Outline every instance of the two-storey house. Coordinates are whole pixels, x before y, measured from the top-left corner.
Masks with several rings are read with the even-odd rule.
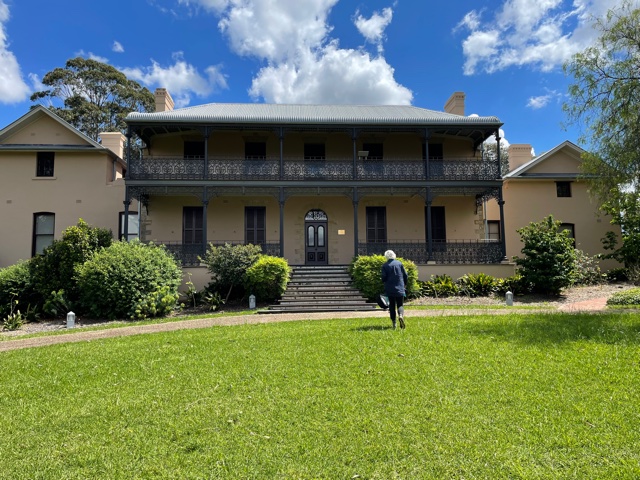
[[[444,113],[410,106],[242,104],[212,104],[176,109],[166,89],[157,89],[155,113],[130,113],[127,118],[129,143],[141,141],[141,155],[129,148],[125,208],[133,200],[141,201],[140,235],[143,240],[166,244],[188,266],[197,266],[207,244],[248,243],[261,244],[265,252],[285,257],[292,265],[347,264],[357,254],[381,253],[390,248],[419,264],[422,278],[437,273],[461,274],[477,271],[499,275],[512,275],[514,266],[503,265],[506,253],[504,239],[487,240],[482,204],[488,199],[496,199],[502,217],[502,182],[499,159],[484,157],[479,147],[489,136],[497,136],[502,122],[496,117],[464,116],[464,93],[457,92],[448,100]]]

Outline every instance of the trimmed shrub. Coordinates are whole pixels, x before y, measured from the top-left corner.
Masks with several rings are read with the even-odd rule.
[[[96,252],[89,260],[76,268],[79,293],[80,312],[95,318],[134,318],[138,319],[165,315],[171,312],[178,299],[178,291],[182,278],[182,272],[172,255],[162,246],[141,243],[137,240],[130,242],[116,241],[109,247]]]
[[[245,245],[232,245],[228,243],[223,246],[216,246],[209,244],[205,256],[202,260],[207,266],[208,271],[212,274],[212,281],[208,289],[213,291],[217,291],[225,295],[225,301],[228,300],[234,286],[243,286],[245,283],[245,277],[247,269],[256,262],[262,254],[262,250],[260,246],[251,244]]]
[[[607,305],[640,305],[640,288],[634,288],[621,292],[619,292],[611,296],[607,301]]]
[[[456,282],[458,286],[460,294],[461,294],[473,297],[483,296],[489,296],[495,291],[496,281],[494,277],[481,273],[476,274],[467,274],[457,280]]]
[[[459,288],[458,286],[449,275],[444,274],[442,275],[432,275],[429,281],[424,282],[422,288],[422,295],[433,297],[445,297],[456,296],[459,292]]]
[[[538,223],[532,222],[527,226],[517,230],[520,235],[524,245],[521,251],[524,255],[523,259],[515,256],[515,261],[519,268],[518,272],[531,287],[534,293],[558,295],[562,289],[572,284],[576,265],[576,256],[573,241],[569,236],[569,232],[560,230],[561,222],[557,221],[550,215]]]
[[[270,302],[280,298],[285,291],[290,277],[291,270],[286,260],[282,258],[272,256],[262,255],[254,264],[247,269],[245,280],[245,288],[247,293],[255,295],[258,301]]]
[[[75,277],[75,267],[83,263],[96,251],[104,247],[108,247],[112,242],[112,235],[110,230],[89,226],[84,220],[79,219],[78,224],[67,228],[63,232],[61,240],[56,240],[42,254],[30,259],[30,272],[33,284],[43,306],[64,304],[68,308],[76,309],[78,295]],[[43,313],[55,317],[60,316],[61,312],[55,308],[51,309],[45,308]],[[58,298],[51,299],[51,295]]]
[[[383,255],[370,255],[368,256],[359,256],[353,259],[349,267],[349,272],[353,280],[355,286],[364,296],[370,300],[375,299],[377,295],[383,292],[384,286],[381,279],[381,271],[386,259]],[[402,262],[409,278],[405,287],[407,298],[413,298],[420,295],[420,287],[418,284],[418,269],[414,262],[398,257],[397,259]]]

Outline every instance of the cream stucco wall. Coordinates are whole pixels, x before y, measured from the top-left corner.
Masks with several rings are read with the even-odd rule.
[[[0,222],[2,229],[0,236],[0,267],[10,265],[21,259],[31,258],[33,225],[33,214],[39,212],[50,212],[55,214],[55,238],[59,239],[63,230],[68,227],[77,224],[80,217],[93,226],[111,229],[115,237],[118,233],[118,212],[124,210],[123,202],[125,194],[123,178],[110,183],[113,165],[111,158],[104,153],[90,153],[56,152],[54,163],[54,177],[36,177],[36,152],[3,152],[0,156]]]
[[[21,125],[10,135],[12,136],[1,143],[8,145],[24,144],[25,145],[83,145],[88,146],[90,143],[65,126],[48,116],[39,116]]]
[[[566,223],[574,223],[576,247],[589,255],[593,255],[604,252],[601,241],[608,230],[620,231],[609,224],[610,218],[598,212],[598,207],[588,193],[586,184],[582,182],[571,182],[572,197],[557,197],[555,181],[533,181],[513,180],[505,183],[503,188],[506,244],[507,257],[521,256],[522,243],[517,230],[533,222],[538,222],[549,215],[553,215],[554,219]],[[497,202],[493,200],[487,203],[487,220],[500,220]],[[600,265],[606,270],[619,266],[618,262],[606,261]]]
[[[303,156],[305,143],[325,143],[326,159],[353,158],[353,142],[349,132],[326,132],[320,133],[312,132],[300,133],[286,133],[283,142],[283,154],[286,158]],[[274,132],[215,132],[210,135],[208,145],[210,158],[225,156],[232,158],[240,158],[244,156],[244,145],[246,141],[265,141],[268,157],[278,157],[280,153],[280,139]],[[363,143],[383,143],[384,156],[390,158],[421,158],[423,138],[419,134],[403,133],[364,135],[356,140],[356,150],[363,150]],[[182,156],[184,141],[202,141],[203,137],[198,132],[190,134],[170,134],[154,137],[150,148],[144,154],[155,156]],[[441,136],[432,136],[429,142],[442,144],[445,157],[472,157],[474,152],[471,140]]]

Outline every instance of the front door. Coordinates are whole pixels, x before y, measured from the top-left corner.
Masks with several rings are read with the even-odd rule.
[[[305,265],[324,265],[328,264],[327,247],[327,226],[328,222],[326,214],[320,210],[310,210],[305,217]]]

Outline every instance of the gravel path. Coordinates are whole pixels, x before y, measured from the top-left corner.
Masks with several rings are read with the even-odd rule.
[[[75,330],[66,330],[66,321],[29,323],[16,331],[5,331],[0,333],[0,352],[5,351],[71,342],[78,342],[140,334],[222,326],[268,323],[278,321],[288,321],[339,318],[380,318],[382,323],[388,319],[388,312],[380,310],[370,312],[331,312],[288,314],[258,314],[196,319],[144,325],[133,325],[101,330],[87,330],[82,327],[109,324],[105,321],[87,321],[77,320]],[[576,312],[581,311],[600,311],[606,308],[606,300],[613,294],[634,286],[627,284],[605,285],[572,288],[559,298],[537,297],[531,296],[515,298],[514,305],[524,305],[539,308],[543,310]],[[409,325],[411,316],[419,316],[434,315],[441,316],[467,314],[507,314],[513,312],[509,309],[487,310],[487,306],[496,305],[504,305],[504,300],[497,298],[474,298],[456,297],[436,299],[428,298],[412,302],[421,305],[466,305],[464,309],[407,310],[407,317]],[[19,338],[29,334],[46,331],[69,331],[64,334],[24,338]],[[473,308],[479,305],[483,308]]]

